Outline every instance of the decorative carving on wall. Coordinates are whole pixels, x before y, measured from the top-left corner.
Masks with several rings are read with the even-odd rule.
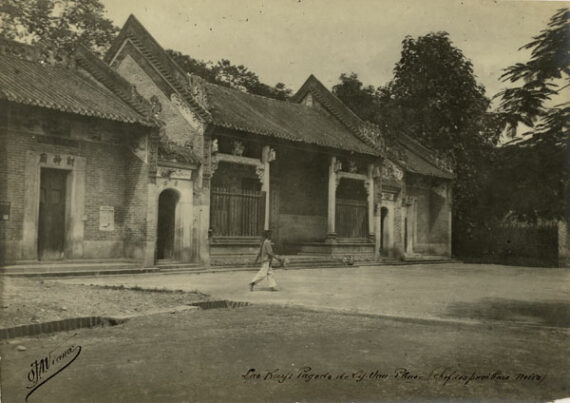
[[[404,174],[402,170],[397,166],[389,160],[385,160],[382,169],[382,177],[386,179],[395,179],[400,182],[403,178]]]
[[[272,148],[270,148],[268,155],[268,162],[271,162],[276,160],[276,151]]]
[[[157,118],[158,116],[162,111],[162,105],[159,99],[156,95],[152,95],[150,99],[151,108],[151,112],[154,117]]]
[[[453,165],[450,159],[440,154],[436,154],[438,155],[435,158],[435,162],[437,166],[441,169],[450,173],[453,173],[454,171]]]
[[[245,146],[241,141],[237,140],[235,140],[232,145],[232,154],[237,156],[241,156],[244,154],[245,150]]]
[[[257,166],[259,167],[256,167],[255,172],[260,182],[263,184],[264,180],[265,168],[261,166]]]
[[[350,160],[348,164],[348,172],[352,173],[356,173],[358,170],[358,168],[356,162],[354,160]]]
[[[219,160],[216,156],[212,156],[210,170],[210,176],[213,176],[217,170],[219,166]]]
[[[130,147],[132,152],[143,162],[147,162],[147,151],[148,147],[147,140],[147,136],[130,136]]]
[[[218,139],[213,139],[212,142],[212,154],[214,154],[218,152],[219,148]]]
[[[191,180],[192,174],[191,170],[175,168],[171,167],[162,167],[158,166],[157,175],[159,177],[167,178],[175,180],[177,179],[182,180]]]
[[[59,155],[55,155],[53,159],[53,161],[56,165],[60,165],[60,164],[62,160],[61,156]]]
[[[396,195],[395,193],[387,192],[382,192],[381,195],[381,199],[384,200],[389,201],[393,201],[396,199]]]
[[[342,162],[338,160],[336,160],[334,168],[334,172],[336,173],[342,170]]]
[[[372,169],[371,175],[372,173],[372,178],[379,178],[381,176],[382,172],[380,167],[376,165],[374,165]]]
[[[73,157],[69,156],[68,156],[66,160],[67,164],[68,165],[73,166],[74,162],[75,159]]]

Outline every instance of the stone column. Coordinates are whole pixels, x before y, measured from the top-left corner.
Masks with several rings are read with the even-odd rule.
[[[367,171],[366,189],[367,193],[368,213],[368,227],[369,237],[372,241],[374,238],[375,231],[374,212],[374,165],[369,163]]]
[[[263,175],[262,186],[261,190],[265,193],[265,206],[264,229],[267,230],[270,228],[270,153],[271,151],[270,146],[263,146],[262,151],[262,156],[261,160],[263,165]]]
[[[147,192],[146,221],[146,229],[144,249],[143,264],[144,267],[153,267],[155,264],[155,252],[156,248],[158,207],[158,192],[156,184],[153,181],[149,180],[146,190]]]
[[[452,255],[452,216],[453,202],[452,195],[453,197],[452,190],[452,182],[447,182],[447,203],[449,211],[448,212],[448,237],[447,250],[447,254],[450,258]]]
[[[335,224],[336,216],[336,199],[337,177],[337,160],[335,156],[332,156],[330,160],[329,171],[328,201],[327,241],[332,241],[336,240]]]

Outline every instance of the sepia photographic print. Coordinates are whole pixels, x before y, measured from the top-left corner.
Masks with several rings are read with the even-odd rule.
[[[466,0],[0,0],[0,400],[7,403],[150,402],[279,402],[570,401],[570,304],[569,155],[568,150],[570,10],[566,1]]]

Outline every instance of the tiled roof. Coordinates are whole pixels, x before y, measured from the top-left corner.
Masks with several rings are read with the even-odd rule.
[[[292,98],[292,102],[300,102],[309,93],[315,97],[323,106],[366,142],[368,143],[372,140],[364,137],[362,129],[366,127],[366,123],[361,119],[340,100],[333,94],[312,74],[305,82]],[[439,167],[435,159],[434,152],[413,140],[405,134],[401,134],[396,148],[403,154],[403,161],[399,163],[406,171],[423,175],[449,179],[454,178],[454,175],[448,171]],[[380,130],[376,126],[374,130]]]
[[[208,83],[196,77],[189,81],[185,72],[173,61],[159,44],[137,19],[131,14],[104,59],[110,64],[119,52],[125,41],[130,40],[144,56],[160,73],[197,114],[207,123],[222,127],[299,142],[374,155],[380,155],[378,151],[358,138],[353,132],[338,120],[322,111],[293,103],[285,102],[249,94],[236,90]],[[205,89],[207,101],[196,96],[196,89],[200,90]]]
[[[405,161],[401,163],[406,171],[418,174],[446,179],[453,179],[455,175],[438,167],[427,161],[416,153],[405,147],[402,147],[405,155]]]
[[[157,123],[140,113],[132,106],[128,104],[109,89],[89,78],[86,74],[82,74],[74,68],[41,63],[7,55],[0,55],[0,98],[12,102],[51,109],[66,112],[129,123],[137,123],[148,126],[156,126]]]
[[[146,59],[160,74],[168,83],[172,88],[176,92],[181,96],[188,105],[203,121],[207,122],[210,118],[208,114],[195,100],[189,92],[188,83],[188,74],[175,62],[171,58],[154,38],[138,20],[131,13],[121,30],[104,57],[105,62],[112,65],[112,61],[121,51],[126,41],[130,41]]]
[[[401,134],[398,139],[397,149],[403,153],[403,162],[400,163],[404,169],[412,173],[441,178],[446,179],[451,179],[455,178],[454,173],[444,167],[442,161],[438,163],[434,151],[424,146],[411,138],[407,135]]]
[[[379,127],[371,122],[364,121],[360,118],[338,98],[333,94],[312,74],[311,74],[298,91],[291,97],[291,101],[297,103],[301,102],[306,95],[310,93],[320,104],[346,126],[351,129],[352,133],[358,138],[380,153],[384,153],[384,146],[381,144],[382,138]]]
[[[377,155],[380,153],[359,139],[343,124],[331,115],[317,107],[276,100],[205,82],[204,80],[197,80],[206,91],[207,105],[214,125],[287,140],[372,155]]]

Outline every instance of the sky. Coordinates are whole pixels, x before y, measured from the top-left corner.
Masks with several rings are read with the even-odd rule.
[[[570,2],[560,1],[424,0],[154,0],[102,0],[109,17],[120,27],[130,14],[134,14],[164,48],[171,48],[205,61],[215,61],[225,58],[237,65],[242,64],[258,74],[262,82],[272,85],[282,81],[295,92],[312,72],[328,89],[336,84],[341,73],[356,73],[366,85],[381,86],[391,80],[394,66],[400,57],[402,41],[407,34],[416,37],[432,32],[447,31],[452,41],[472,63],[479,82],[485,86],[488,96],[492,96],[505,86],[498,79],[503,69],[515,63],[528,60],[529,53],[518,49],[545,28],[550,17],[558,8],[570,6]]]

